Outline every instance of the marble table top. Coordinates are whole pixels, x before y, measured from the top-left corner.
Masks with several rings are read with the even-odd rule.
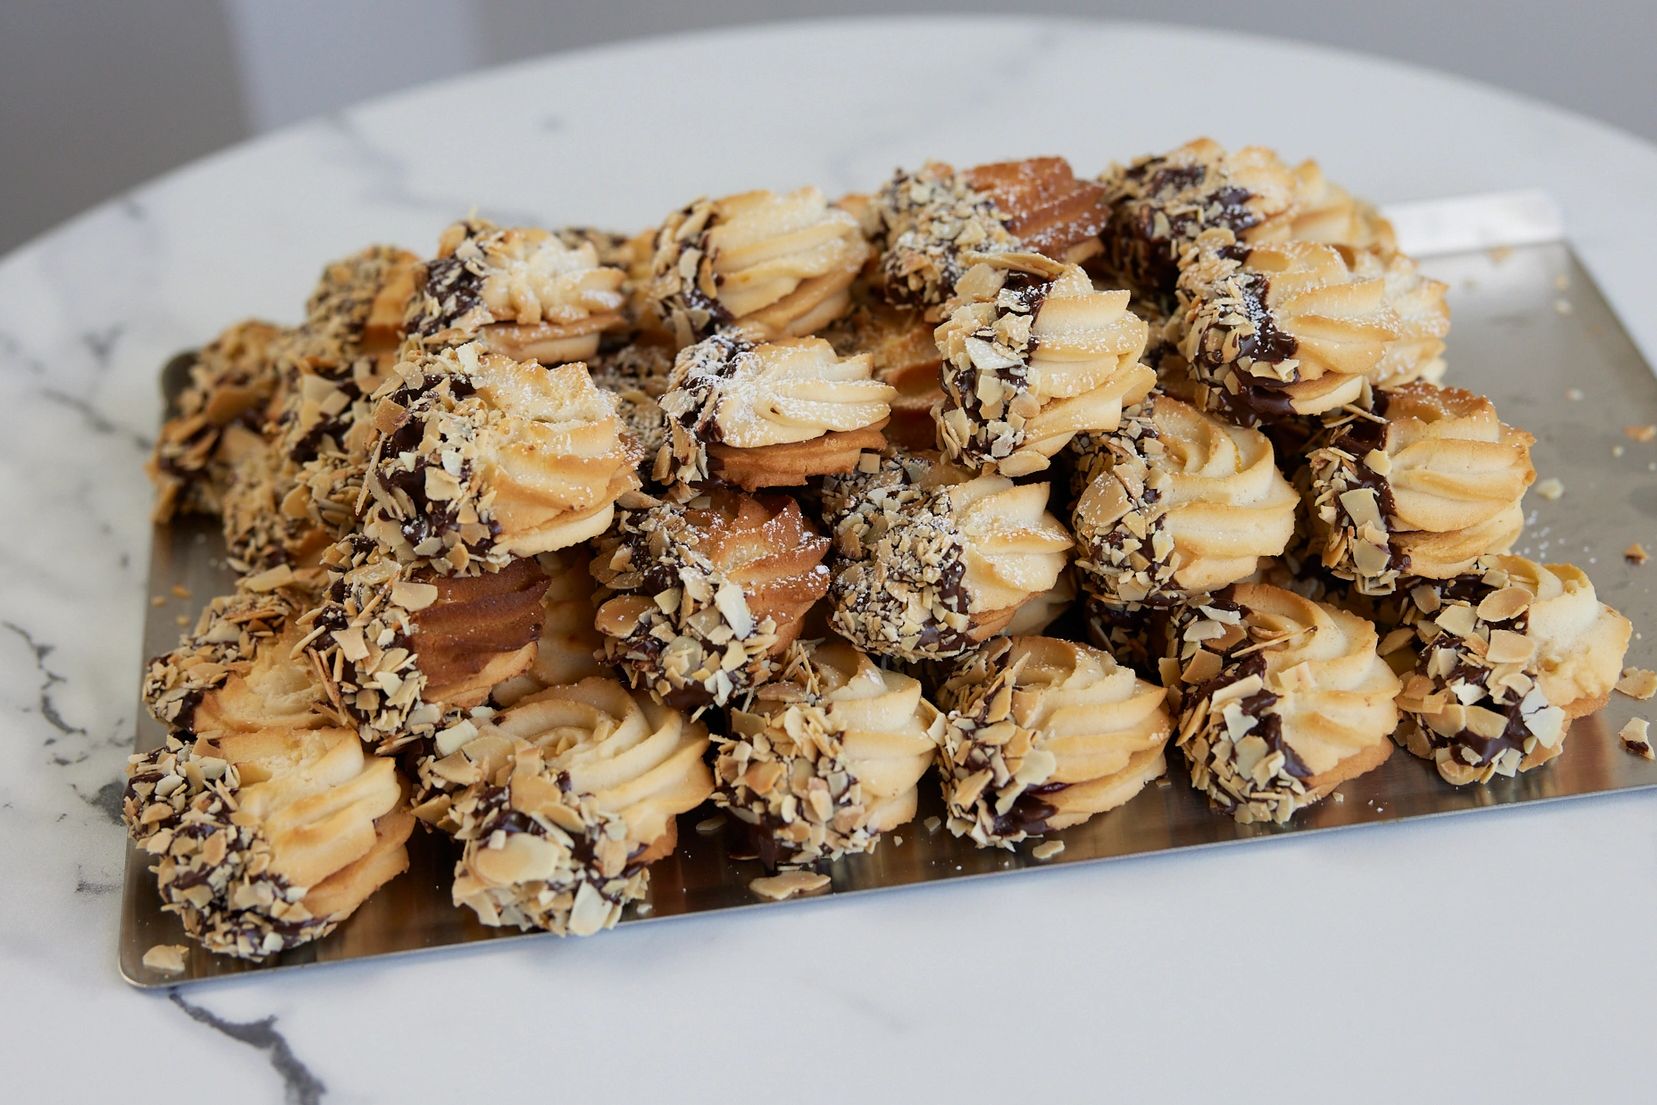
[[[226,151],[93,210],[0,261],[0,515],[12,536],[0,555],[0,698],[8,718],[0,759],[0,1028],[15,1100],[256,1101],[706,1100],[1237,1098],[1644,1100],[1657,960],[1645,928],[1657,911],[1657,805],[1648,793],[966,885],[640,927],[584,942],[548,941],[233,981],[162,995],[132,992],[116,975],[120,771],[132,741],[151,491],[141,471],[158,419],[157,369],[168,356],[247,314],[293,319],[323,261],[379,239],[429,252],[442,226],[473,207],[496,220],[642,227],[697,194],[815,181],[830,193],[871,187],[899,164],[1063,152],[1083,172],[1202,133],[1321,159],[1331,177],[1384,202],[1538,185],[1562,201],[1573,241],[1650,359],[1657,349],[1649,260],[1657,253],[1657,150],[1599,123],[1478,85],[1357,55],[1235,35],[1105,23],[957,18],[820,23],[662,39],[518,65],[379,101]]]

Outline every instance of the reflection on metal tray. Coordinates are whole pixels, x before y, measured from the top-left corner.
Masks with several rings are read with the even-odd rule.
[[[1547,198],[1533,193],[1414,205],[1395,211],[1403,244],[1450,286],[1455,323],[1449,346],[1450,383],[1492,395],[1505,419],[1536,434],[1533,460],[1540,476],[1561,479],[1567,494],[1553,502],[1530,496],[1527,534],[1519,550],[1542,560],[1573,560],[1590,570],[1603,599],[1624,611],[1640,627],[1657,627],[1657,571],[1630,567],[1620,553],[1637,540],[1651,541],[1657,510],[1657,447],[1626,443],[1622,426],[1657,422],[1657,380],[1558,233],[1558,215]],[[1014,851],[982,850],[923,824],[941,805],[935,792],[925,795],[918,820],[884,839],[873,855],[849,858],[828,867],[835,895],[1070,864],[1645,787],[1657,787],[1657,765],[1624,753],[1614,735],[1639,705],[1617,695],[1601,714],[1576,723],[1560,758],[1523,777],[1458,790],[1442,782],[1428,765],[1402,752],[1283,827],[1243,826],[1209,810],[1171,754],[1170,776],[1122,808],[1059,834],[1065,850],[1044,864],[1031,858],[1032,840]],[[448,900],[454,846],[436,834],[417,833],[410,846],[411,867],[327,938],[257,966],[210,955],[190,944],[184,975],[165,975],[142,965],[143,954],[155,944],[188,943],[176,918],[163,912],[143,855],[131,849],[126,872],[120,952],[121,972],[135,985],[148,986],[524,936],[486,928]],[[737,838],[689,830],[708,810],[685,817],[678,853],[652,866],[648,911],[629,910],[624,925],[700,912],[768,905],[749,891],[749,881],[763,873],[755,861],[729,858]],[[149,592],[166,597],[180,584],[193,596],[188,610],[175,600],[151,610],[144,638],[146,656],[165,652],[177,642],[177,615],[187,614],[232,582],[214,563],[220,540],[212,523],[191,520],[155,531]],[[140,709],[139,750],[159,744],[161,729]],[[1637,641],[1630,663],[1652,664]],[[181,371],[168,372],[168,395],[175,394]]]

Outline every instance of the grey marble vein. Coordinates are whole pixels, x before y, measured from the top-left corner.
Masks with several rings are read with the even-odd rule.
[[[90,329],[82,332],[80,336],[81,343],[91,355],[95,371],[102,373],[109,368],[117,345],[126,330],[126,324],[118,322],[100,329]]]
[[[38,393],[42,398],[78,414],[89,430],[98,435],[122,439],[146,453],[153,447],[153,438],[119,425],[98,410],[88,399],[68,394],[50,387],[40,389]]]
[[[41,718],[61,735],[87,736],[87,731],[84,727],[71,725],[61,714],[53,699],[52,692],[53,688],[65,682],[65,677],[47,667],[47,659],[56,647],[38,640],[24,628],[10,621],[0,622],[5,628],[20,638],[33,655],[40,681],[37,694],[36,710]]]
[[[74,893],[98,896],[114,893],[121,889],[121,883],[117,881],[101,881],[88,878],[82,868],[77,864],[77,880]]]
[[[92,796],[76,792],[88,805],[99,810],[116,825],[123,825],[122,805],[125,787],[124,780],[114,779],[104,783]],[[125,745],[126,739],[121,737],[121,744]]]
[[[437,215],[447,222],[462,218],[474,205],[474,201],[448,197],[420,195],[411,185],[409,166],[403,157],[373,140],[357,123],[349,112],[337,112],[324,117],[323,121],[331,132],[341,140],[334,160],[349,166],[355,176],[363,181],[366,196],[373,201]],[[492,206],[479,214],[504,224],[537,225],[542,220],[536,214],[509,208]]]
[[[0,363],[15,364],[33,375],[46,375],[46,366],[44,360],[32,354],[24,348],[20,340],[10,332],[0,330]]]
[[[187,1002],[175,989],[168,992],[168,999],[192,1019],[221,1033],[236,1041],[268,1053],[270,1064],[283,1081],[285,1101],[291,1105],[317,1105],[326,1092],[326,1086],[297,1056],[285,1038],[276,1028],[277,1018],[273,1015],[251,1022],[233,1022],[220,1017],[204,1007]]]

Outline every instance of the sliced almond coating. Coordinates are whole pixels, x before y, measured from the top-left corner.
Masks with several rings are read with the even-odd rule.
[[[1046,861],[1062,853],[1065,849],[1065,842],[1058,840],[1050,840],[1037,845],[1031,852],[1031,857],[1039,861]]]

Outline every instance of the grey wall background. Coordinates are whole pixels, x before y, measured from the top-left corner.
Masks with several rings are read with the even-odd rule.
[[[506,61],[649,34],[762,21],[851,14],[936,11],[1031,12],[1156,21],[1290,37],[1385,55],[1477,78],[1593,115],[1657,140],[1657,84],[1651,55],[1657,40],[1657,0],[1368,0],[1359,4],[1332,0],[1031,0],[1021,5],[985,0],[598,0],[587,3],[484,0],[0,0],[0,236],[2,252],[77,212],[175,165],[246,137],[381,93]],[[1235,74],[1182,74],[1171,57],[1170,80],[1237,78],[1240,101],[1268,109],[1273,96],[1301,95],[1290,74],[1255,73],[1240,49]],[[1155,89],[1146,89],[1147,102],[1133,109],[1154,111]]]

